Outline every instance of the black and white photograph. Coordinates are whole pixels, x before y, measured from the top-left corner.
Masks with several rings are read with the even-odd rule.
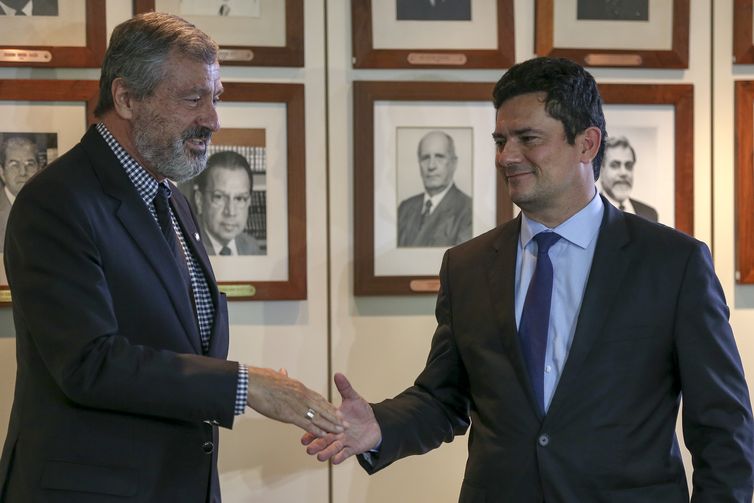
[[[578,0],[577,5],[577,19],[582,20],[609,20],[632,21],[648,21],[649,17],[649,0]]]
[[[658,212],[653,206],[636,198],[633,194],[635,176],[651,178],[654,174],[648,170],[641,169],[643,160],[646,167],[652,159],[646,155],[650,152],[644,152],[645,155],[639,158],[636,150],[628,136],[609,136],[606,141],[598,185],[601,194],[605,196],[608,201],[616,207],[625,212],[637,215],[654,222],[658,222]]]
[[[180,0],[180,5],[179,14],[186,16],[227,16],[260,17],[260,0]]]
[[[454,21],[467,21],[471,20],[471,0],[397,0],[396,9],[396,16],[397,20],[431,20]]]
[[[499,222],[509,219],[512,207],[502,182],[495,169],[494,153],[489,124],[494,123],[495,109],[488,105],[492,84],[482,83],[356,81],[354,85],[354,220],[355,291],[357,295],[388,294],[429,294],[437,292],[437,274],[446,250],[492,228]]]
[[[600,175],[596,183],[598,191],[606,197],[609,202],[619,209],[675,228],[676,175],[674,110],[670,107],[646,105],[631,106],[606,104],[604,108],[608,132]]]
[[[473,175],[472,171],[473,159],[467,157],[471,143],[473,130],[469,128],[435,129],[401,127],[396,130],[396,142],[399,161],[397,165],[397,187],[399,204],[397,211],[397,247],[445,247],[457,245],[471,238],[473,227],[472,199],[469,188]],[[461,148],[457,150],[456,143],[461,143]],[[463,152],[460,160],[458,152]]]
[[[537,55],[570,59],[588,67],[604,67],[687,68],[689,57],[690,0],[535,0],[535,51]]]
[[[266,154],[264,143],[255,145],[210,145],[206,169],[198,176],[180,185],[180,190],[187,196],[198,219],[201,238],[208,255],[232,256],[255,255],[266,255]],[[250,136],[254,139],[264,139],[264,130],[257,134]]]
[[[0,15],[13,16],[58,16],[58,0],[0,0]]]
[[[4,249],[4,239],[7,222],[11,207],[19,191],[29,179],[57,157],[57,133],[0,132],[0,179],[2,186],[0,193],[0,254]]]

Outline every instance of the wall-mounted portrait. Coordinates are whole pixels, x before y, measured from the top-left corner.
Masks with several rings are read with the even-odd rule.
[[[397,0],[396,7],[396,20],[431,20],[454,21],[471,21],[471,0]]]
[[[180,0],[178,13],[183,16],[229,16],[236,17],[238,16],[260,18],[260,6],[261,0]]]
[[[57,133],[0,132],[0,179],[2,186],[0,193],[0,252],[4,251],[4,239],[7,222],[11,207],[18,193],[28,180],[57,157]]]
[[[397,247],[447,247],[462,243],[473,236],[473,219],[471,190],[473,177],[472,140],[473,128],[451,128],[437,129],[401,127],[396,129],[397,177]]]
[[[216,134],[216,143],[211,144],[206,169],[195,178],[181,184],[179,188],[188,198],[198,219],[201,238],[208,255],[236,256],[241,255],[266,255],[267,247],[266,224],[266,168],[265,129],[248,129],[245,134],[237,134],[237,141],[231,141],[233,145],[226,144],[221,133]],[[225,135],[231,134],[242,130],[226,130]]]
[[[0,15],[13,16],[58,16],[58,0],[0,0]]]
[[[673,166],[672,149],[668,148],[661,152],[657,149],[658,127],[623,127],[619,125],[610,129],[605,148],[600,176],[597,183],[598,189],[614,206],[625,212],[635,214],[654,222],[659,222],[658,212],[656,208],[658,204],[664,206],[663,222],[673,226],[673,218],[666,218],[672,213],[674,192],[673,187],[674,171],[660,168],[658,166]],[[672,134],[672,127],[668,133]]]

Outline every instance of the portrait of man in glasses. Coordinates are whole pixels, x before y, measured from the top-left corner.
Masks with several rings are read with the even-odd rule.
[[[231,150],[214,153],[209,157],[206,170],[197,177],[195,183],[194,201],[202,241],[208,254],[228,256],[245,255],[264,255],[265,251],[257,239],[246,231],[249,218],[252,199],[253,177],[249,163],[243,155]]]

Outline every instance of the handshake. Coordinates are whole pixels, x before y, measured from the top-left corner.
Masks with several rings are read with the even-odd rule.
[[[335,373],[334,380],[342,399],[341,406],[337,408],[320,395],[296,380],[289,378],[285,370],[276,371],[269,369],[249,367],[249,391],[247,397],[247,405],[267,417],[279,421],[296,425],[306,431],[301,440],[308,454],[317,456],[320,461],[332,460],[333,464],[339,464],[350,456],[362,453],[378,447],[382,440],[381,431],[370,405],[354,390],[345,376],[339,373]]]

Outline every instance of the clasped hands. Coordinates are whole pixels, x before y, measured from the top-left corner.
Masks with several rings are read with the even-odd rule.
[[[309,454],[314,455],[321,461],[332,460],[333,464],[338,464],[353,455],[365,452],[378,446],[381,441],[381,432],[370,405],[353,389],[344,374],[335,373],[334,380],[342,399],[341,406],[337,409],[319,394],[309,389],[300,382],[289,377],[284,369],[277,371],[270,369],[254,367],[248,367],[249,379],[249,389],[247,397],[247,405],[267,417],[279,421],[296,425],[306,431],[301,440]]]

